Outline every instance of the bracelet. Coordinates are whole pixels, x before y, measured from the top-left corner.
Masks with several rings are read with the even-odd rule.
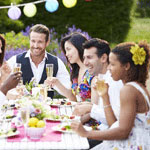
[[[103,106],[104,109],[108,107],[111,107],[111,104]]]

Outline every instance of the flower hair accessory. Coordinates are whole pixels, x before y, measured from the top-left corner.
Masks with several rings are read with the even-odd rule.
[[[144,49],[145,48],[140,48],[136,43],[136,45],[131,47],[130,52],[133,54],[132,59],[135,65],[143,65],[143,64],[145,61],[146,57],[146,53]]]

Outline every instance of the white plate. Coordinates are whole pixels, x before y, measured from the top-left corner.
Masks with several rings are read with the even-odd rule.
[[[54,131],[58,131],[64,133],[75,133],[72,129],[70,130],[64,130],[60,129],[64,126],[59,125],[57,126],[52,127],[53,132]]]
[[[78,103],[74,102],[71,101],[71,105],[63,104],[64,105],[60,104],[55,104],[55,101],[53,104],[49,104],[52,102],[47,102],[48,105],[56,107],[61,107],[66,106],[64,107],[68,106],[66,107],[70,106],[74,106]]]
[[[70,122],[76,120],[80,120],[80,116],[75,116],[75,118],[71,119],[64,118],[62,119],[60,118],[58,119],[46,118],[46,120],[53,121],[57,121],[66,122]],[[70,117],[69,115],[68,117]]]
[[[18,135],[21,133],[18,131],[15,132],[11,134],[8,134],[0,135],[0,138],[4,138],[13,136]]]
[[[53,131],[58,131],[64,133],[75,133],[72,129],[70,130],[64,130],[60,129],[63,128],[63,125],[61,124],[58,125],[53,127],[52,128]],[[87,126],[84,126],[85,130],[90,131],[92,130],[92,128]],[[64,126],[65,126],[65,125],[64,124]]]

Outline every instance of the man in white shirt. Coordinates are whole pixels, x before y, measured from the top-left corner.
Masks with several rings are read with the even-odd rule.
[[[122,81],[115,81],[113,80],[109,71],[107,71],[108,63],[109,62],[108,58],[110,51],[109,45],[106,41],[94,38],[84,43],[83,48],[84,46],[84,63],[88,69],[89,73],[95,76],[92,81],[92,86],[97,79],[96,76],[99,74],[103,74],[105,79],[105,82],[108,83],[109,89],[108,87],[109,100],[105,101],[100,97],[99,96],[96,90],[92,87],[91,99],[96,103],[90,105],[84,106],[80,105],[75,108],[74,114],[79,115],[83,115],[87,113],[90,113],[88,118],[85,119],[85,117],[83,120],[89,119],[89,117],[93,118],[99,121],[103,124],[108,125],[107,123],[106,116],[107,115],[104,109],[107,108],[104,106],[110,107],[113,111],[114,115],[111,117],[114,117],[116,120],[119,116],[120,106],[120,99],[119,101],[120,94],[120,90],[123,86],[123,85]]]
[[[107,68],[109,64],[109,59],[108,61],[110,50],[110,49],[109,45],[107,41],[95,38],[89,40],[83,44],[84,52],[84,63],[88,70],[91,75],[95,75],[95,76],[92,80],[92,86],[94,85],[97,79],[98,74],[103,74],[104,76],[105,82],[108,83],[109,88],[108,89],[108,97],[110,97],[105,99],[105,100],[100,97],[99,97],[98,93],[95,88],[91,87],[91,98],[94,103],[95,104],[84,104],[80,105],[75,108],[74,113],[76,115],[82,115],[81,119],[82,123],[86,122],[91,118],[95,119],[96,120],[101,123],[99,127],[97,127],[101,130],[108,128],[112,122],[114,122],[119,117],[120,105],[120,98],[119,100],[120,94],[120,89],[121,89],[123,85],[122,81],[115,81],[113,80],[109,71],[107,71]],[[89,140],[90,145],[90,149],[91,148],[101,142],[99,141],[93,140]]]
[[[49,44],[50,39],[49,38],[49,29],[45,26],[41,24],[37,24],[30,29],[30,36],[29,34],[30,40],[30,50],[27,51],[27,52],[14,56],[7,61],[11,68],[13,69],[15,63],[21,63],[21,68],[23,79],[23,81],[24,85],[27,81],[29,83],[33,76],[35,78],[37,83],[42,84],[43,84],[47,77],[46,72],[46,64],[52,64],[54,65],[53,76],[58,78],[63,85],[68,88],[70,88],[71,84],[70,83],[70,77],[68,72],[63,62],[58,58],[46,52],[46,48]],[[53,97],[53,92],[51,92],[49,96]],[[59,93],[59,91],[55,86],[54,89],[56,89]]]

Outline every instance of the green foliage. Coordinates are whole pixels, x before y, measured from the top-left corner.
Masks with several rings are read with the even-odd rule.
[[[39,23],[47,25],[50,28],[55,28],[57,33],[59,33],[59,38],[61,38],[61,35],[66,33],[68,28],[68,27],[72,27],[72,25],[74,25],[82,30],[88,32],[91,37],[96,37],[101,38],[107,40],[112,43],[113,42],[119,42],[123,41],[130,27],[130,14],[134,0],[103,0],[97,1],[99,0],[93,0],[89,2],[87,2],[84,0],[78,0],[77,5],[74,7],[69,9],[63,6],[62,1],[59,1],[59,8],[56,12],[52,13],[48,12],[45,8],[45,3],[36,4],[37,8],[37,15],[31,18],[26,17],[23,13],[20,19],[23,23],[25,28],[28,25],[36,24]],[[31,2],[34,0],[22,0],[22,3],[26,3]],[[18,26],[14,26],[13,28],[15,32],[18,32]],[[10,25],[9,23],[8,28],[9,32],[12,28],[12,24]],[[19,8],[23,9],[23,6]],[[3,21],[2,24],[4,24]],[[23,30],[23,25],[22,28]]]
[[[150,18],[133,18],[131,26],[131,28],[128,33],[127,38],[126,36],[125,41],[132,41],[137,43],[142,40],[146,40],[149,44],[150,40],[149,32],[150,30]]]
[[[150,17],[150,0],[137,0],[137,4],[136,13],[136,17]]]
[[[29,47],[29,38],[28,37],[23,35],[22,32],[20,32],[17,34],[16,35],[14,31],[10,31],[12,32],[9,32],[5,34],[5,38],[7,43],[7,48],[5,49],[10,50],[10,49],[23,48],[21,49],[25,48],[28,49]]]
[[[8,9],[0,9],[0,33],[3,33],[8,32],[14,30],[15,32],[19,32],[23,27],[24,29],[24,24],[19,20],[12,20],[9,18],[7,12],[8,14]],[[23,0],[3,0],[3,1],[1,0],[0,2],[0,6],[7,6],[11,5],[12,2],[14,2],[14,4],[17,4]]]

